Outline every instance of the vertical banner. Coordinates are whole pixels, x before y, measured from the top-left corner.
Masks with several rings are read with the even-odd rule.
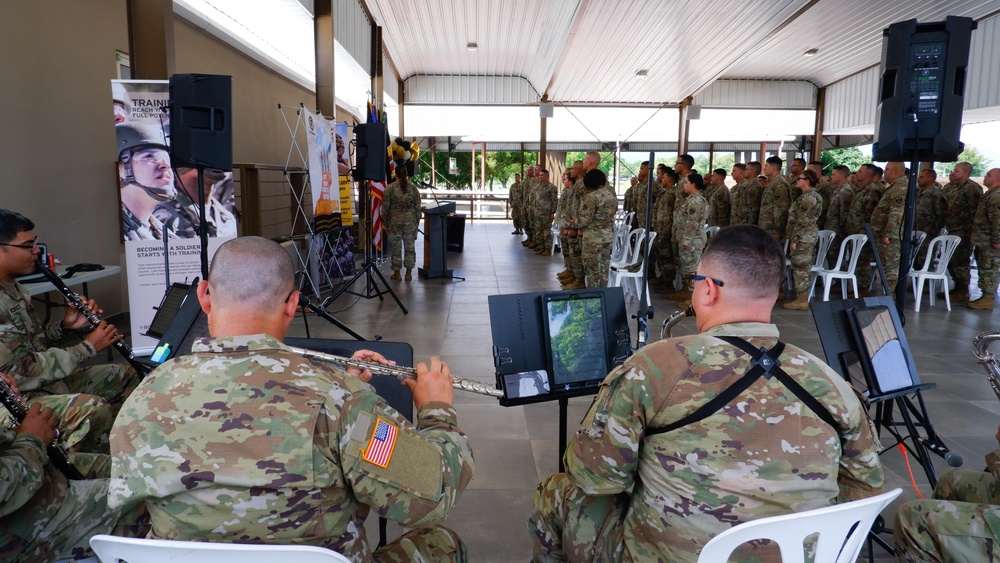
[[[155,345],[156,339],[144,336],[170,282],[190,282],[200,275],[200,249],[199,230],[200,220],[198,174],[197,169],[172,167],[169,150],[170,120],[168,109],[168,81],[125,81],[111,80],[117,146],[115,150],[122,231],[124,239],[133,348],[139,353]],[[222,242],[237,235],[234,188],[231,171],[205,169],[203,179],[210,257]]]
[[[336,141],[339,181],[340,206],[341,212],[341,224],[346,227],[353,225],[353,219],[352,200],[350,176],[350,165],[346,145],[346,140],[348,137],[348,123],[338,123],[336,126]]]
[[[313,202],[313,214],[316,222],[332,220],[333,226],[339,226],[340,205],[339,182],[334,188],[334,180],[341,174],[346,174],[350,166],[340,159],[339,145],[343,146],[343,140],[336,136],[331,120],[317,114],[308,116],[308,134],[309,172]],[[337,215],[336,219],[321,219],[322,216]]]

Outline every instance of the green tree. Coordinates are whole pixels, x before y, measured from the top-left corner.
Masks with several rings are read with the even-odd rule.
[[[844,148],[824,150],[820,160],[823,165],[824,174],[828,175],[834,167],[842,165],[847,166],[852,172],[856,170],[862,165],[872,161],[867,157],[856,147],[846,147]]]
[[[935,169],[939,176],[947,176],[950,171],[954,168],[954,164],[958,162],[969,162],[973,168],[971,176],[976,177],[981,177],[985,175],[991,167],[992,161],[984,155],[974,146],[970,145],[966,145],[964,150],[954,163],[935,163]]]

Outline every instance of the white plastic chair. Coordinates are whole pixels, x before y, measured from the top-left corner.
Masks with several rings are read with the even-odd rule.
[[[626,223],[614,234],[614,238],[612,246],[612,252],[609,264],[609,276],[610,274],[610,268],[620,266],[630,261],[630,254],[634,249],[634,241],[645,234],[645,229],[641,228],[631,229]]]
[[[779,545],[782,563],[797,563],[805,561],[803,544],[805,539],[813,534],[817,535],[814,563],[852,563],[857,560],[872,524],[884,507],[901,494],[902,489],[897,488],[889,492],[869,498],[808,511],[754,520],[731,528],[721,533],[706,544],[699,555],[698,563],[710,563],[725,562],[736,548],[749,541],[760,539],[771,539]]]
[[[560,235],[561,231],[561,227],[553,222],[551,229],[551,234],[552,242],[549,250],[550,254],[554,254],[557,246],[561,248]]]
[[[614,261],[609,265],[608,280],[608,287],[614,287],[620,285],[618,278],[619,274],[640,263],[642,244],[646,237],[645,229],[641,228],[636,228],[631,231],[626,239],[625,246],[625,250],[622,260]]]
[[[929,286],[929,304],[933,307],[935,303],[935,295],[934,282],[936,281],[944,294],[947,310],[950,311],[950,296],[947,267],[961,239],[954,235],[940,235],[930,241],[925,258],[923,268],[911,270],[909,274],[915,299],[915,311],[919,312],[920,308],[924,284],[928,280],[933,281]]]
[[[90,545],[102,563],[118,563],[125,561],[132,563],[143,563],[169,561],[182,561],[186,563],[274,563],[290,561],[297,563],[351,563],[347,557],[330,550],[313,546],[283,545],[243,544],[179,541],[117,537],[108,535],[96,535],[90,539]]]
[[[824,296],[823,301],[829,301],[830,288],[833,278],[842,280],[841,286],[842,298],[847,299],[847,289],[843,282],[851,280],[855,298],[859,297],[857,282],[855,271],[858,260],[862,250],[867,241],[867,235],[861,234],[854,234],[845,238],[841,245],[836,265],[831,269],[822,268],[815,272],[810,289],[809,298],[813,296],[817,279],[822,279],[824,287]]]
[[[620,269],[615,271],[615,285],[622,286],[625,292],[633,294],[637,299],[640,293],[639,285],[642,275],[642,267],[637,271],[631,271],[627,269]],[[640,241],[638,245],[640,251],[636,253],[641,256],[642,243],[644,242],[647,249],[651,247],[657,235],[657,232],[650,232],[644,241]],[[645,291],[647,306],[651,306],[650,293],[647,281],[646,293]],[[613,286],[609,275],[608,287]],[[628,286],[624,280],[628,280]]]
[[[927,236],[927,233],[923,231],[913,231],[911,235],[910,260],[909,271],[913,270],[914,264],[920,249]],[[872,273],[872,279],[869,286],[869,292],[873,291],[880,278],[875,262],[871,262],[870,265]]]

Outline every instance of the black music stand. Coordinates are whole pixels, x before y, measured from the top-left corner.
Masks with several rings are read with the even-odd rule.
[[[357,350],[368,349],[377,352],[401,366],[413,366],[413,350],[411,344],[399,342],[362,342],[354,340],[317,339],[305,338],[285,338],[285,344],[349,358]],[[401,384],[395,377],[384,375],[374,375],[370,383],[381,397],[393,408],[399,412],[409,421],[413,421],[413,402],[412,393],[409,388]],[[387,519],[379,517],[379,547],[386,545]]]
[[[519,396],[513,392],[510,382],[537,372],[547,373],[551,368],[546,350],[545,333],[542,325],[544,314],[542,302],[544,296],[555,294],[573,294],[572,290],[557,292],[541,292],[518,294],[494,295],[488,296],[496,381],[497,387],[504,390],[504,397],[499,399],[500,406],[509,407],[558,400],[559,410],[559,472],[565,471],[562,454],[566,450],[568,425],[568,398],[595,394],[600,387],[596,386],[571,389],[554,389],[527,396]],[[612,368],[622,364],[631,354],[629,330],[623,292],[619,286],[596,290],[604,293],[606,345],[609,363]]]

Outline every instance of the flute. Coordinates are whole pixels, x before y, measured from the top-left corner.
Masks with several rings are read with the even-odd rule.
[[[343,357],[302,348],[285,345],[289,351],[307,358],[348,367],[353,367],[369,371],[374,374],[393,376],[401,381],[408,378],[417,379],[416,368],[402,366],[386,365],[380,363]],[[497,397],[503,397],[503,391],[477,381],[465,378],[453,377],[452,386],[456,389]]]
[[[0,377],[0,402],[7,409],[18,424],[23,421],[28,411],[27,405],[16,395],[8,384]],[[82,480],[86,478],[69,462],[67,451],[60,445],[52,444],[47,446],[48,457],[55,467],[59,469],[67,479],[76,480]]]
[[[37,265],[41,274],[54,286],[57,291],[63,295],[67,302],[79,311],[87,319],[91,330],[96,329],[103,320],[100,316],[91,310],[81,298],[66,285],[62,278],[46,265],[38,261]],[[132,350],[123,339],[118,339],[112,344],[136,371],[141,378],[149,373],[152,369],[137,360]]]

